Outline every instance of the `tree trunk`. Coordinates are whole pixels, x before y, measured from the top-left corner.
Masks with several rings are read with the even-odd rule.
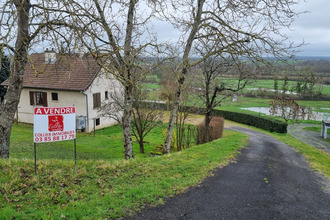
[[[144,153],[144,143],[143,139],[140,139],[139,142],[140,149],[140,153]]]
[[[204,139],[205,143],[211,142],[210,141],[210,130],[211,114],[211,109],[209,108],[206,109],[205,120],[205,141]]]
[[[167,130],[165,140],[163,153],[166,154],[170,153],[170,149],[172,138],[174,127],[174,126],[176,119],[179,106],[179,102],[181,91],[181,85],[179,85],[176,93],[175,98],[169,120],[169,124]]]
[[[26,62],[27,64],[27,53],[29,45],[29,11],[31,6],[29,1],[15,1],[14,3],[17,10],[18,19],[17,24],[17,36],[15,46],[15,53],[13,63],[13,67],[11,71],[11,75],[9,79],[9,83],[5,97],[5,103],[1,105],[0,110],[1,113],[0,118],[0,158],[9,158],[10,134],[11,136],[12,123],[14,119],[15,114],[20,98],[21,92],[23,85],[23,78]]]
[[[127,85],[125,85],[125,91],[124,110],[122,122],[123,138],[124,151],[125,155],[125,159],[129,159],[134,158],[134,155],[132,143],[131,120],[131,115],[133,108],[133,86],[131,83],[131,70],[133,63],[131,52],[132,35],[133,29],[133,25],[134,11],[136,4],[138,0],[130,0],[129,8],[127,17],[127,21],[126,34],[124,48],[124,59],[125,63],[123,67],[125,75],[124,76]]]
[[[10,140],[12,125],[19,101],[22,88],[22,76],[20,76],[16,73],[17,74],[13,74],[10,78],[10,83],[8,87],[7,92],[5,96],[5,104],[2,105],[0,111],[1,111],[0,120],[0,158],[9,158],[9,152]]]
[[[125,159],[129,159],[134,158],[133,147],[132,142],[131,123],[131,116],[133,100],[133,96],[132,91],[133,93],[132,85],[128,86],[125,86],[125,92],[124,109],[122,121],[123,141]]]
[[[170,116],[169,123],[167,130],[164,146],[164,151],[163,149],[164,154],[170,153],[170,147],[173,133],[174,125],[174,124],[176,120],[180,100],[181,92],[185,79],[187,73],[190,67],[189,62],[189,56],[192,46],[194,40],[199,28],[199,26],[201,22],[202,11],[205,0],[198,0],[198,7],[196,15],[192,25],[192,29],[189,36],[187,40],[187,44],[186,44],[183,56],[183,68],[180,74],[178,82],[178,86],[175,94],[174,101],[172,109]]]

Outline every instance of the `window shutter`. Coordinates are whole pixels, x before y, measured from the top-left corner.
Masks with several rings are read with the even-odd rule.
[[[101,93],[97,93],[97,107],[101,107]]]
[[[34,92],[30,91],[29,93],[30,101],[30,105],[34,105]]]
[[[45,92],[42,93],[43,107],[47,107],[48,106],[47,97],[47,93]]]
[[[96,101],[97,97],[97,95],[95,92],[93,95],[93,107],[95,110],[96,107],[96,105],[97,101],[96,103],[97,99]]]
[[[101,107],[101,93],[94,93],[93,96],[93,107],[94,109],[97,108]]]

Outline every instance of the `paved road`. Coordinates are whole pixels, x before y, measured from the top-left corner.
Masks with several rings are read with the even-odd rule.
[[[288,126],[288,133],[295,137],[303,142],[315,147],[326,152],[330,154],[330,143],[324,141],[319,132],[315,132],[306,130],[303,129],[306,127],[311,127],[318,126],[315,124],[308,124],[302,123],[298,123],[296,124],[292,124]],[[328,137],[329,139],[329,134]]]
[[[250,135],[250,143],[237,158],[237,162],[215,171],[215,175],[208,178],[199,185],[190,189],[186,192],[182,194],[166,200],[165,204],[152,208],[147,208],[131,219],[330,219],[330,182],[318,174],[310,169],[303,157],[292,148],[263,133],[255,132],[245,128],[233,127],[232,130],[241,131]]]

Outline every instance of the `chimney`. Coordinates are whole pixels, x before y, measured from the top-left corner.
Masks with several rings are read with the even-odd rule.
[[[48,48],[46,48],[45,55],[45,63],[50,64],[54,64],[56,60],[56,53],[53,47],[51,51],[48,50]]]

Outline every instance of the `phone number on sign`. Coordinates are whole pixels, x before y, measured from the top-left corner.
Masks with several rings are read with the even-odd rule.
[[[58,135],[52,136],[36,137],[34,138],[34,142],[43,142],[60,141],[74,139],[75,137],[74,133],[69,135]]]

